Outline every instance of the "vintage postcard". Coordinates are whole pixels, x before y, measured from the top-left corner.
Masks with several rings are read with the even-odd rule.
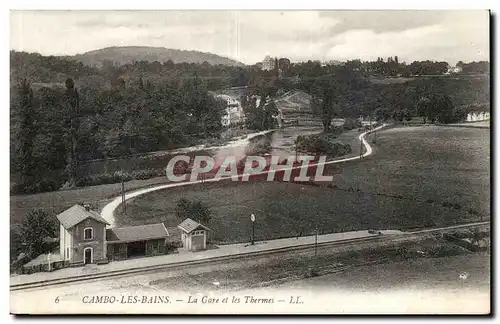
[[[393,11],[165,11],[11,10],[10,15],[10,310],[12,314],[485,314],[491,313],[490,172],[490,14],[489,10]]]

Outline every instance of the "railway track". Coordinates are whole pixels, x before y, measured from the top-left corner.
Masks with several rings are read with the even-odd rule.
[[[365,243],[382,241],[386,241],[395,243],[409,241],[431,234],[444,232],[462,228],[472,228],[482,226],[489,225],[489,222],[476,223],[452,226],[450,227],[422,230],[414,232],[404,232],[400,234],[382,235],[329,242],[313,243],[295,246],[286,247],[263,251],[256,251],[225,256],[216,257],[199,260],[188,261],[162,265],[157,265],[131,269],[110,271],[102,274],[92,274],[75,276],[70,278],[61,278],[29,283],[18,284],[9,286],[11,291],[34,289],[54,286],[77,282],[92,281],[114,277],[124,277],[136,274],[140,274],[160,272],[168,269],[177,270],[188,267],[211,264],[215,265],[233,260],[242,259],[253,259],[270,255],[291,252],[300,252],[329,249],[327,248],[346,246],[357,243]]]

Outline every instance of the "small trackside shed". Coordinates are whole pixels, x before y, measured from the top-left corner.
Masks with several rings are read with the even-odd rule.
[[[106,230],[107,254],[109,260],[122,260],[138,256],[148,256],[161,255],[165,253],[165,249],[166,239],[170,236],[163,222],[157,224],[153,224],[137,226],[112,228]]]
[[[178,225],[178,227],[181,231],[181,240],[184,247],[189,251],[197,251],[206,249],[206,244],[209,228],[189,218],[188,218]]]

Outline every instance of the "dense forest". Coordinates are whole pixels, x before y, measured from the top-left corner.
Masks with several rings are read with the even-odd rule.
[[[441,122],[450,122],[461,119],[470,105],[489,105],[489,76],[484,74],[490,70],[487,62],[460,63],[463,71],[471,76],[450,75],[434,77],[446,73],[448,65],[444,62],[414,62],[410,64],[400,63],[397,57],[369,62],[357,60],[325,65],[317,61],[294,63],[284,58],[279,59],[274,70],[264,71],[258,66],[234,66],[187,63],[136,61],[122,65],[106,64],[101,67],[90,67],[76,61],[58,57],[12,51],[10,57],[11,167],[14,185],[12,193],[28,193],[55,190],[82,184],[77,180],[86,174],[82,162],[94,159],[125,157],[131,154],[162,150],[197,144],[212,138],[218,138],[223,131],[221,120],[227,103],[213,96],[213,92],[232,87],[247,87],[246,94],[240,98],[247,117],[247,128],[256,130],[275,127],[276,106],[267,100],[292,89],[302,90],[312,95],[312,106],[315,113],[322,117],[326,132],[332,118],[368,116],[381,120],[390,119],[400,121],[418,116]],[[408,76],[427,74],[434,76],[403,79]],[[389,82],[394,77],[399,82]],[[258,106],[255,98],[260,98]]]

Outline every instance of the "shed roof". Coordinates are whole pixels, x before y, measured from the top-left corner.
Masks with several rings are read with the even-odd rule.
[[[63,226],[64,228],[69,229],[88,218],[91,218],[101,223],[108,225],[110,225],[104,218],[100,216],[100,214],[92,210],[88,210],[84,207],[77,204],[64,211],[56,216],[59,221]]]
[[[112,228],[106,230],[106,240],[110,243],[120,242],[124,243],[127,242],[142,241],[154,239],[160,239],[168,237],[169,233],[163,223],[159,223],[155,224],[143,225],[126,227]]]
[[[209,228],[189,218],[188,218],[182,222],[182,223],[178,225],[178,229],[179,228],[184,231],[184,232],[189,233],[200,227],[201,227],[207,230],[211,230]]]

